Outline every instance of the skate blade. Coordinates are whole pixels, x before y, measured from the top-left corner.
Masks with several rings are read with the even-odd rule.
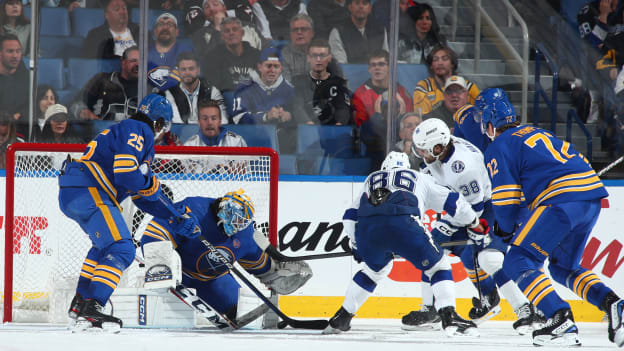
[[[518,334],[521,335],[526,335],[530,333],[534,330],[534,327],[530,325],[522,325],[524,326],[520,326],[515,329]]]
[[[461,329],[455,326],[450,326],[443,330],[447,336],[448,337],[455,337],[459,336],[466,337],[478,337],[480,336],[479,331],[475,328],[471,327],[466,329]]]
[[[85,319],[79,319],[71,323],[70,321],[70,326],[72,333],[80,333],[84,332],[90,328],[92,328],[92,323]]]
[[[120,324],[109,322],[104,322],[101,327],[97,326],[93,326],[91,322],[87,320],[77,320],[73,326],[72,333],[119,333],[121,328]]]
[[[536,346],[558,346],[577,347],[581,346],[581,343],[577,333],[567,333],[559,337],[554,337],[551,335],[540,335],[533,338],[533,344]]]
[[[477,319],[473,319],[472,321],[477,325],[479,325],[483,323],[501,313],[501,309],[499,305],[497,305],[485,315]]]
[[[402,324],[401,327],[402,330],[411,331],[425,331],[438,330],[442,329],[441,322],[436,322],[438,323],[426,323],[418,325],[412,325]]]
[[[622,347],[624,344],[624,327],[620,327],[618,331],[616,331],[614,339],[614,343],[619,347]]]
[[[322,332],[322,334],[327,335],[339,334],[343,332],[342,330],[331,327],[333,326],[328,325]]]

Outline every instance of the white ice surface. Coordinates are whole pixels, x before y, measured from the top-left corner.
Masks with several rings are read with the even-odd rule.
[[[475,351],[502,350],[506,351],[517,350],[561,350],[561,348],[546,347],[536,348],[532,345],[530,336],[519,336],[512,330],[511,322],[490,321],[479,327],[481,337],[460,337],[448,338],[440,331],[401,331],[399,320],[378,320],[354,319],[351,331],[337,335],[322,335],[320,331],[301,330],[287,328],[283,330],[241,330],[229,333],[224,333],[209,328],[202,330],[183,330],[123,329],[120,334],[85,333],[73,335],[67,328],[47,325],[4,324],[0,326],[0,351],[66,351],[70,350],[89,351],[211,351],[256,350],[279,351],[396,351],[400,350],[423,351],[431,350],[438,351],[460,350]],[[618,350],[615,345],[607,340],[607,323],[578,323],[582,345],[579,350]]]

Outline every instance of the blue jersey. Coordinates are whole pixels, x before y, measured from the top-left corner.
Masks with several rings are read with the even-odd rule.
[[[252,72],[252,81],[240,84],[235,92],[231,114],[235,123],[240,124],[253,124],[269,122],[264,119],[265,114],[274,107],[281,107],[286,111],[291,112],[291,104],[294,98],[294,87],[280,76],[272,86],[266,86],[254,72]]]
[[[484,153],[491,141],[486,135],[482,133],[479,119],[477,111],[473,105],[467,104],[456,111],[453,117],[455,122],[453,131],[453,135],[459,137],[468,141],[474,145],[483,153]]]
[[[82,157],[74,162],[69,163],[66,167],[67,172],[59,177],[59,182],[61,186],[77,187],[82,186],[98,186],[108,194],[110,198],[116,200],[118,204],[131,194],[134,201],[143,198],[154,202],[160,196],[160,189],[159,182],[152,175],[150,166],[154,156],[154,134],[146,123],[131,119],[126,119],[101,132],[96,138],[89,143]],[[89,172],[70,172],[72,167],[87,167]]]
[[[190,197],[173,205],[177,207],[186,206],[186,211],[191,212],[198,218],[203,236],[211,243],[226,257],[232,262],[238,261],[240,265],[252,274],[262,274],[269,270],[271,266],[269,257],[255,242],[253,238],[254,227],[253,223],[243,230],[231,236],[227,236],[217,224],[216,217],[211,208],[217,199],[202,197]],[[199,239],[190,239],[175,232],[173,227],[167,219],[154,218],[148,225],[141,240],[143,244],[155,241],[169,240],[181,258],[183,271],[187,277],[202,281],[212,280],[228,273],[228,269],[218,258],[214,257]]]
[[[519,126],[508,130],[498,136],[486,151],[485,160],[492,183],[492,198],[496,219],[501,229],[507,232],[513,232],[515,223],[523,205],[527,205],[531,211],[538,206],[584,200],[598,199],[608,196],[607,191],[585,157],[574,149],[572,145],[555,137],[545,130],[531,126]]]

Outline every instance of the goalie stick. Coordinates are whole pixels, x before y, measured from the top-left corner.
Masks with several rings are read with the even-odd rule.
[[[267,312],[269,308],[264,304],[257,307],[235,320],[233,320],[215,310],[207,303],[188,288],[182,285],[178,285],[178,286],[169,290],[173,295],[177,297],[211,323],[218,328],[224,331],[230,331],[239,329],[252,322]]]
[[[245,284],[263,301],[265,305],[272,310],[282,319],[284,323],[294,328],[323,330],[328,326],[328,320],[298,320],[288,317],[248,280],[246,276],[244,275],[217,249],[201,234],[197,237],[208,249],[220,261]]]

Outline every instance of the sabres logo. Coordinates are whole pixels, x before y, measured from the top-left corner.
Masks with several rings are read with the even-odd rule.
[[[241,244],[240,240],[236,239],[234,239],[232,243],[233,247],[236,248],[240,248]]]
[[[461,173],[465,168],[464,162],[457,160],[451,164],[451,169],[456,173]]]

